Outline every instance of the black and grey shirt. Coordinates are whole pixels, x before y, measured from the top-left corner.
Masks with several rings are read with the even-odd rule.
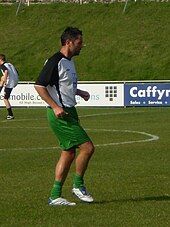
[[[77,76],[73,60],[67,58],[60,52],[58,52],[48,59],[45,64],[35,84],[41,86],[46,87],[49,93],[52,98],[59,106],[64,107],[72,107],[76,105],[76,101],[75,97],[77,89]]]
[[[16,68],[10,63],[8,63],[4,62],[0,67],[0,69],[3,75],[5,74],[3,73],[7,70],[8,71],[8,75],[5,87],[8,88],[14,88],[18,83],[18,72]]]

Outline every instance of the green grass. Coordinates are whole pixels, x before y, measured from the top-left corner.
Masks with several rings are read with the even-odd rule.
[[[166,227],[170,225],[170,184],[169,174],[170,168],[169,161],[170,142],[169,138],[170,124],[169,116],[170,112],[170,108],[79,108],[78,110],[82,124],[88,131],[96,146],[96,152],[91,161],[85,177],[86,184],[96,200],[93,204],[88,205],[78,202],[71,194],[72,179],[74,172],[74,163],[64,185],[63,196],[78,203],[76,207],[48,207],[47,201],[54,178],[54,170],[55,164],[59,156],[59,148],[53,149],[52,147],[58,146],[56,139],[49,127],[46,118],[46,109],[14,109],[15,119],[11,121],[4,120],[6,113],[6,109],[1,109],[0,122],[1,135],[0,150],[0,173],[1,197],[0,226],[55,226],[59,227],[72,226],[76,227],[83,226],[107,226],[134,227],[141,226]],[[136,133],[125,132],[125,130],[144,132],[154,135],[159,136],[159,140],[147,142],[139,142],[128,144],[121,144],[109,146],[101,146],[102,144],[115,143],[126,141],[149,140],[149,136],[143,135]]]
[[[20,80],[35,80],[37,77],[46,59],[59,49],[60,43],[60,36],[65,27],[70,26],[76,26],[83,30],[86,46],[82,51],[81,56],[75,59],[80,80],[147,80],[159,79],[160,80],[169,79],[170,69],[170,49],[169,45],[170,23],[170,3],[144,2],[139,1],[135,2],[129,1],[126,13],[122,14],[124,3],[104,4],[50,4],[46,5],[42,4],[27,6],[21,6],[18,16],[15,16],[17,5],[8,6],[0,5],[1,24],[0,37],[0,52],[4,52],[10,61],[14,63],[19,70],[20,74]]]

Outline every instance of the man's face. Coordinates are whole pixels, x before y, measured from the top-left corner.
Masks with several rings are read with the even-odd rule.
[[[69,44],[70,52],[72,53],[72,57],[73,56],[79,55],[80,52],[82,47],[83,47],[83,40],[81,35],[79,35],[77,39],[70,41]]]
[[[1,66],[4,62],[1,58],[0,60],[0,64]]]

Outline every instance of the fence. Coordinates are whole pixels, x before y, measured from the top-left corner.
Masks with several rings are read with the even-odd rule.
[[[0,3],[9,4],[22,2],[23,3],[28,4],[28,2],[31,3],[57,3],[61,2],[66,3],[108,3],[106,4],[110,3],[121,2],[125,2],[128,0],[0,0]],[[139,1],[148,2],[169,2],[169,0],[130,0],[128,1],[135,2]]]
[[[110,81],[94,81],[89,82],[82,82],[78,84],[78,88],[84,90],[88,91],[90,94],[90,99],[86,102],[80,97],[76,95],[77,106],[91,106],[95,107],[100,106],[117,107],[138,106],[162,106],[166,107],[170,106],[170,81]],[[10,101],[12,106],[19,107],[43,107],[48,106],[40,97],[37,93],[34,88],[34,82],[20,82],[17,86],[13,91],[10,97]],[[3,92],[1,92],[0,97],[0,107],[4,107],[3,98]]]

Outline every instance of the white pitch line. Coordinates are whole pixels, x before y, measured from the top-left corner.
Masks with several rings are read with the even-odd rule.
[[[7,123],[8,121],[8,124],[10,120],[10,124],[12,122],[16,122],[29,121],[40,121],[41,119],[44,120],[45,119],[46,121],[47,118],[27,118],[23,119],[19,119],[5,120],[0,121],[3,123]]]
[[[17,151],[20,150],[18,151],[22,150],[24,151],[25,150],[31,150],[29,151],[36,150],[45,150],[43,149],[47,150],[60,149],[60,147],[56,146],[52,146],[54,147],[37,147],[27,148],[29,147],[26,148],[22,147],[24,148],[19,147],[21,148],[0,148],[0,151],[5,151],[9,150],[13,151]]]
[[[27,127],[19,126],[16,127],[12,126],[13,127],[9,126],[2,126],[1,129],[50,129],[50,127],[44,127],[46,126],[42,127],[43,126],[37,127],[29,127],[25,126]]]
[[[107,129],[93,129],[96,131],[114,132],[121,132],[134,133],[144,135],[150,137],[149,139],[134,140],[130,141],[117,142],[104,144],[99,144],[95,145],[96,147],[109,146],[119,145],[126,144],[139,143],[144,142],[148,142],[158,140],[159,138],[158,136],[154,135],[144,132],[137,131],[127,130],[116,130],[112,129],[114,130],[110,129],[111,130]],[[87,129],[85,130],[89,130],[91,129]]]
[[[159,138],[158,136],[154,135],[144,132],[128,130],[124,130],[106,129],[85,129],[88,131],[93,131],[110,132],[121,132],[134,133],[144,135],[150,137],[147,139],[138,140],[134,141],[135,140],[129,141],[117,142],[102,144],[96,144],[95,147],[102,147],[109,146],[120,145],[127,144],[148,142],[156,140],[160,139]],[[59,147],[58,146],[54,147],[54,146],[52,147],[43,147],[23,148],[0,148],[0,151],[13,150],[46,150],[59,149]]]
[[[130,114],[134,113],[132,114],[137,113],[142,113],[145,111],[138,111],[134,112],[114,112],[110,113],[112,112],[104,113],[98,114],[100,113],[96,114],[88,114],[84,115],[80,116],[82,115],[78,116],[81,118],[90,117],[96,116],[94,117],[99,116],[111,115],[115,115],[119,114],[117,115],[122,114]]]
[[[146,111],[138,111],[134,112],[109,112],[98,114],[100,113],[95,114],[91,114],[79,115],[79,118],[94,117],[99,116],[112,115],[127,114],[133,114],[137,113],[136,114],[140,113],[144,113]],[[36,121],[47,119],[45,118],[26,118],[24,119],[14,119],[10,121],[13,122],[17,122],[28,121],[33,121],[31,120]],[[9,122],[9,120],[3,120],[0,122],[4,123]]]

